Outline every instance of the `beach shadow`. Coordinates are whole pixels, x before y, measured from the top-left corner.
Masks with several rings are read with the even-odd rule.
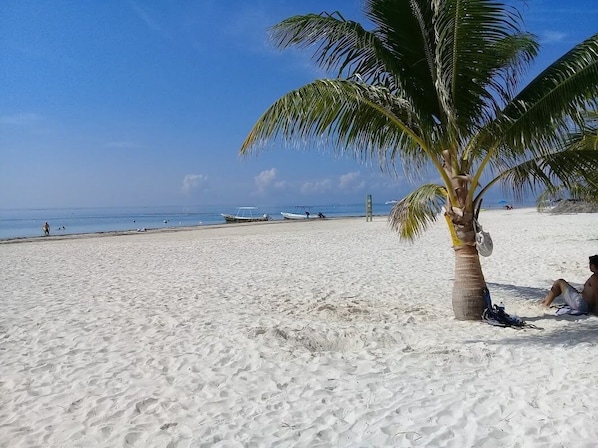
[[[492,296],[493,291],[497,295],[501,292],[505,292],[509,293],[518,297],[527,299],[531,301],[537,301],[543,298],[548,290],[547,288],[540,288],[521,286],[514,285],[510,284],[494,283],[487,283],[487,284]]]
[[[504,339],[496,340],[467,341],[469,342],[483,342],[489,345],[515,345],[528,346],[531,344],[555,345],[573,348],[581,344],[589,344],[596,347],[596,334],[598,331],[598,319],[593,323],[588,325],[587,322],[581,329],[578,325],[562,327],[562,329],[550,331],[543,331],[543,329],[525,331],[525,333],[520,335],[505,333]],[[516,332],[523,331],[508,329]]]
[[[503,329],[512,333],[505,332],[504,339],[492,341],[482,341],[489,344],[498,345],[508,344],[521,345],[533,343],[539,343],[549,345],[556,345],[575,346],[581,343],[589,343],[596,346],[596,335],[598,331],[598,320],[592,315],[555,315],[556,307],[548,309],[542,309],[538,304],[538,313],[546,314],[528,316],[518,315],[525,322],[533,324],[536,328],[530,328],[526,330],[512,329]],[[493,297],[493,302],[499,302],[501,293],[506,293],[533,303],[539,302],[545,295],[548,289],[500,283],[487,283]],[[542,326],[542,322],[547,323],[561,321],[565,326],[559,329],[553,329],[546,331]],[[583,326],[569,325],[570,323],[583,321]],[[524,331],[524,334],[517,335],[517,331]]]
[[[529,316],[531,317],[518,316],[527,322],[530,322],[546,320],[573,321],[584,320],[590,318],[590,315],[570,315],[566,314],[562,315],[550,314],[546,314],[541,316]],[[556,308],[549,309],[554,312]]]

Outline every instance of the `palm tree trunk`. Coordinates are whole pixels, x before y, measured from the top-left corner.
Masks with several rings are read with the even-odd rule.
[[[452,295],[452,303],[453,309],[456,319],[461,320],[480,320],[486,305],[482,290],[485,285],[485,282],[480,263],[479,255],[475,246],[469,245],[462,245],[454,248],[455,252],[455,277]]]
[[[476,237],[474,225],[473,203],[466,207],[466,202],[468,187],[462,176],[457,175],[452,172],[450,166],[450,157],[447,152],[444,156],[445,160],[445,167],[453,180],[453,187],[459,200],[459,208],[452,207],[448,198],[445,216],[453,242],[453,248],[455,252],[455,278],[452,295],[452,303],[454,314],[457,320],[480,320],[486,305],[482,289],[486,286],[476,245]]]

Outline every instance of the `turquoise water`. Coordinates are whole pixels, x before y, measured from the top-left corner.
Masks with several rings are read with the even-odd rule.
[[[160,207],[75,208],[55,209],[22,209],[0,210],[0,240],[43,236],[42,225],[47,221],[51,228],[51,235],[79,234],[136,230],[143,229],[154,229],[225,224],[221,213],[236,214],[236,208],[232,206],[178,207],[174,206]],[[308,208],[311,214],[316,215],[320,212],[329,217],[365,216],[365,203],[361,204],[312,206]],[[273,220],[282,220],[281,212],[304,213],[305,207],[287,206],[272,206],[270,207],[258,207],[255,211],[256,215],[269,214]],[[392,204],[374,204],[372,206],[374,215],[384,215],[390,212]]]

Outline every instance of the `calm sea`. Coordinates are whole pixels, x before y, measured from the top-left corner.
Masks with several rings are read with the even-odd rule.
[[[164,207],[71,208],[59,209],[20,209],[0,210],[0,240],[43,236],[42,225],[47,221],[51,228],[51,235],[79,234],[166,228],[212,225],[226,223],[220,213],[236,214],[236,208],[231,206],[179,207],[168,206]],[[307,207],[310,213],[316,215],[320,212],[329,217],[365,216],[365,203],[361,204],[313,206]],[[304,213],[306,208],[293,206],[277,206],[275,207],[259,207],[253,212],[258,215],[269,214],[273,220],[282,220],[281,212]],[[373,215],[384,215],[390,212],[392,205],[373,203]]]

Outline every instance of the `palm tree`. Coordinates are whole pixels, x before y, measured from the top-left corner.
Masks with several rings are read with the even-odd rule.
[[[241,155],[248,155],[275,141],[324,141],[332,150],[366,162],[376,161],[385,173],[400,164],[409,175],[418,174],[431,167],[437,170],[441,184],[423,184],[396,204],[390,215],[391,226],[403,238],[412,239],[420,235],[443,211],[452,239],[455,255],[455,277],[452,300],[455,317],[460,320],[479,320],[485,305],[482,292],[485,284],[475,240],[478,207],[489,188],[498,183],[518,198],[538,188],[547,188],[557,182],[567,187],[580,181],[595,185],[598,171],[598,150],[560,145],[573,124],[582,122],[582,113],[598,101],[598,34],[579,44],[551,65],[521,90],[517,83],[537,54],[538,44],[533,36],[523,31],[521,16],[515,8],[496,0],[365,0],[364,13],[374,27],[370,30],[336,12],[295,16],[280,22],[271,29],[274,42],[280,49],[293,46],[314,48],[314,63],[329,72],[337,73],[334,78],[317,80],[286,94],[269,107],[256,123],[240,149]]]

